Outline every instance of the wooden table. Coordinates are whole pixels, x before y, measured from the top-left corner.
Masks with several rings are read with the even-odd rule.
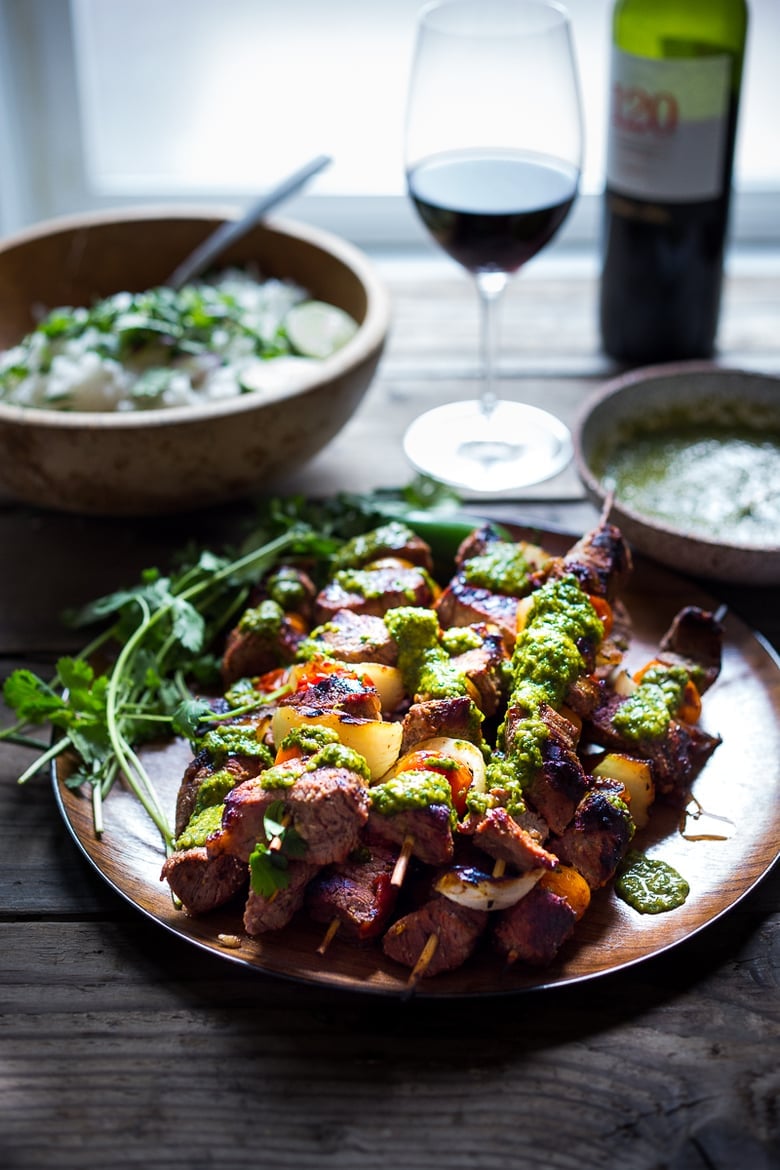
[[[662,957],[582,985],[507,999],[402,1002],[305,987],[247,971],[180,942],[122,902],[87,865],[63,827],[46,777],[19,788],[14,781],[31,758],[24,748],[0,746],[0,981],[0,1166],[26,1168],[258,1166],[461,1170],[540,1166],[562,1170],[734,1167],[757,1170],[780,1166],[780,872],[776,870],[726,916]],[[218,545],[249,506],[152,521],[120,522],[45,514],[5,500],[0,505],[0,674],[24,664],[42,672],[60,652],[79,647],[58,619],[63,608],[128,582],[191,537]],[[382,261],[395,303],[394,330],[376,382],[354,422],[307,469],[277,488],[324,492],[403,483],[410,477],[399,442],[404,425],[426,405],[471,392],[476,371],[476,314],[471,286],[454,268],[433,262],[415,265]],[[503,315],[502,379],[507,393],[548,404],[571,422],[590,388],[609,372],[596,344],[593,272],[550,265],[514,282]],[[780,337],[776,328],[780,283],[768,270],[747,266],[728,282],[722,331],[724,361],[780,372]],[[595,516],[570,468],[559,479],[492,507],[501,514],[578,531]],[[778,590],[718,587],[717,594],[780,649]]]

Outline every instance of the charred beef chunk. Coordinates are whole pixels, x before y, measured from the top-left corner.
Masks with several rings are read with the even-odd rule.
[[[603,683],[589,676],[580,676],[568,689],[564,698],[564,705],[579,716],[585,718],[601,704],[603,693]]]
[[[316,600],[315,619],[318,624],[328,623],[338,611],[347,609],[357,613],[381,616],[389,610],[405,606],[430,606],[434,597],[432,582],[426,571],[417,567],[390,566],[364,569],[342,570],[319,593]]]
[[[202,750],[192,760],[185,771],[177,796],[175,820],[175,833],[177,837],[184,831],[194,812],[202,789],[219,774],[220,782],[225,773],[232,777],[232,788],[246,780],[256,777],[267,765],[268,761],[265,757],[229,756],[221,764],[215,763],[208,751]]]
[[[420,908],[409,913],[395,922],[384,935],[382,943],[384,953],[392,959],[410,968],[414,968],[430,938],[435,935],[437,940],[434,952],[423,973],[426,977],[459,967],[470,957],[487,925],[488,913],[467,908],[442,896],[437,895]]]
[[[343,569],[359,568],[385,558],[392,558],[419,566],[430,572],[434,569],[430,546],[404,524],[397,521],[390,521],[366,534],[361,534],[348,541],[339,551],[333,560],[333,566],[336,571]]]
[[[243,920],[246,933],[252,937],[268,932],[279,930],[286,926],[303,904],[307,885],[317,872],[318,867],[307,862],[292,860],[286,870],[290,883],[285,887],[275,890],[273,894],[267,897],[250,889],[245,907]]]
[[[550,849],[557,854],[561,861],[574,867],[593,889],[600,888],[612,878],[630,843],[634,828],[627,806],[607,789],[594,788],[584,796],[577,809],[571,825],[557,839],[550,842]]]
[[[398,657],[398,649],[382,618],[368,614],[356,613],[350,610],[338,610],[329,621],[312,632],[310,642],[321,646],[325,654],[346,663],[375,662],[394,667]]]
[[[480,815],[472,815],[459,826],[461,834],[472,838],[477,846],[491,857],[507,862],[520,873],[537,868],[554,869],[558,863],[558,858],[543,848],[537,836],[519,825],[503,807],[495,807]]]
[[[368,797],[365,784],[361,777],[343,768],[321,767],[308,772],[303,761],[290,761],[290,775],[299,774],[290,786],[265,788],[261,778],[249,781],[232,790],[226,797],[221,829],[207,840],[210,855],[228,853],[247,862],[258,841],[265,841],[264,819],[270,805],[281,801],[286,817],[306,844],[305,861],[318,866],[343,861],[359,843],[360,833],[368,818]]]
[[[408,838],[412,841],[412,851],[415,857],[428,865],[445,866],[452,860],[454,849],[450,808],[444,804],[431,804],[425,807],[404,809],[391,815],[382,815],[373,809],[369,812],[368,831],[375,838],[400,845]]]
[[[172,892],[179,900],[190,915],[204,914],[228,902],[245,887],[247,880],[247,866],[236,858],[228,855],[211,857],[203,845],[175,852],[166,859],[161,872],[161,879],[168,882]]]
[[[551,963],[564,943],[572,935],[577,919],[576,913],[566,900],[553,892],[537,885],[513,906],[497,915],[493,932],[493,940],[497,949],[510,962],[521,961],[534,966],[545,966]]]
[[[591,783],[574,749],[577,738],[576,729],[567,719],[545,703],[540,703],[538,716],[548,732],[541,742],[542,765],[523,786],[523,796],[534,811],[541,816],[553,832],[560,833],[569,824],[580,801]],[[506,754],[511,757],[515,736],[528,714],[522,707],[512,707],[507,713],[505,724]]]
[[[493,545],[502,540],[502,536],[498,529],[489,521],[476,528],[463,539],[454,558],[456,566],[460,568],[469,560],[482,555]]]
[[[376,937],[384,931],[395,906],[397,889],[390,883],[397,852],[377,843],[357,849],[355,856],[342,863],[323,870],[311,882],[306,893],[306,906],[310,915],[315,921],[329,924],[338,919],[340,935],[360,941],[367,941]]]
[[[304,685],[283,700],[285,705],[297,707],[300,711],[316,716],[328,711],[338,711],[351,718],[377,720],[381,718],[381,701],[377,689],[356,677],[351,677],[347,674],[327,674],[308,685]]]
[[[629,547],[618,527],[607,523],[602,523],[578,540],[558,563],[556,573],[562,575],[573,574],[587,593],[611,600],[626,586],[632,571],[632,560]]]
[[[410,707],[403,720],[403,730],[400,754],[404,755],[416,745],[433,737],[441,736],[467,740],[478,745],[481,741],[481,715],[472,700],[464,695],[456,697],[415,703]]]
[[[444,590],[434,605],[442,628],[469,626],[478,623],[487,623],[498,628],[508,652],[513,648],[516,638],[518,598],[493,592],[487,588],[471,585],[460,576],[456,576]]]
[[[228,635],[221,665],[221,676],[225,690],[240,679],[260,676],[282,665],[287,665],[293,662],[298,648],[304,637],[304,630],[287,616],[280,613],[277,626],[273,631],[256,629],[249,624],[238,624]]]
[[[715,681],[719,675],[722,661],[723,629],[721,622],[710,612],[696,606],[686,606],[678,613],[660,643],[659,661],[669,665],[683,665],[696,682],[699,693],[704,693]]]
[[[656,796],[674,800],[685,795],[692,781],[721,742],[720,737],[711,735],[696,726],[670,720],[663,735],[656,739],[645,738],[636,740],[628,737],[614,726],[613,717],[622,704],[628,700],[610,693],[588,719],[588,735],[593,742],[610,750],[620,752],[646,760],[651,765],[656,789]]]
[[[315,588],[307,574],[296,566],[281,565],[266,576],[252,594],[249,607],[228,635],[221,666],[223,685],[226,688],[239,679],[260,676],[279,666],[291,664],[312,620]]]
[[[479,645],[454,655],[451,660],[451,666],[469,682],[478,697],[478,707],[488,717],[496,713],[503,691],[502,668],[508,657],[504,640],[499,630],[481,623],[470,628],[481,641]]]

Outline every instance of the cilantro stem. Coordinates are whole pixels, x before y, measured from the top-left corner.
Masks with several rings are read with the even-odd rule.
[[[39,750],[46,750],[48,745],[44,742],[16,731],[21,728],[27,725],[19,723],[15,727],[7,729],[0,734],[0,740]]]
[[[159,830],[167,845],[172,841],[173,835],[161,810],[150,780],[140,761],[121,733],[118,723],[119,689],[126,667],[134,652],[151,626],[169,609],[170,605],[163,607],[152,615],[144,598],[136,597],[136,601],[142,612],[142,621],[123,646],[111,672],[106,701],[106,714],[109,739],[121,769],[133,791]]]
[[[94,829],[97,836],[101,836],[104,830],[102,810],[102,788],[100,783],[92,783],[92,800],[93,822]]]
[[[34,760],[32,764],[20,775],[17,781],[18,784],[23,784],[64,751],[70,744],[70,740],[67,735],[56,742],[44,752]]]

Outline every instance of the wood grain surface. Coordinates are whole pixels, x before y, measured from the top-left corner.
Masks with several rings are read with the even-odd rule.
[[[25,748],[0,746],[0,1161],[9,1170],[252,1165],[287,1170],[502,1170],[542,1166],[549,1170],[776,1170],[780,1163],[780,871],[777,867],[729,912],[665,954],[585,984],[502,998],[401,1000],[297,983],[232,964],[161,929],[112,891],[88,863],[64,827],[47,777],[16,785],[31,756]],[[0,507],[0,674],[23,664],[44,672],[57,654],[81,642],[59,619],[62,609],[130,581],[192,537],[210,544],[233,532],[252,507],[139,523],[112,524],[36,512],[7,502]],[[386,266],[395,304],[395,328],[380,375],[360,413],[332,446],[288,484],[318,492],[406,481],[408,471],[397,448],[403,418],[454,386],[467,393],[473,380],[476,325],[471,287],[459,276],[392,263]],[[517,281],[504,312],[502,376],[509,391],[572,413],[607,370],[596,343],[593,280],[578,275]],[[780,280],[752,275],[728,283],[722,332],[723,360],[778,372]],[[594,518],[574,479],[565,477],[541,493],[502,505],[505,515],[580,531]],[[718,586],[717,595],[743,623],[780,649],[780,609],[776,590]],[[769,707],[745,714],[747,734],[733,748],[734,776],[775,774],[776,764],[762,748],[777,718]],[[743,710],[726,688],[718,702],[738,721]]]

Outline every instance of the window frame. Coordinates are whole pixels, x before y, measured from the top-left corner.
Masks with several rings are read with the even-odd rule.
[[[3,235],[41,220],[79,212],[142,205],[244,206],[250,201],[245,191],[226,190],[209,194],[175,191],[160,195],[106,195],[89,189],[79,115],[79,98],[70,0],[0,0],[0,158],[8,161],[0,167],[0,231]],[[431,244],[404,195],[368,196],[304,194],[284,206],[284,214],[340,234],[368,250],[430,250]],[[736,189],[733,200],[731,237],[734,245],[780,247],[780,187],[760,189]],[[582,193],[554,248],[596,249],[601,215],[601,193]],[[37,150],[26,149],[29,142],[36,142]]]

